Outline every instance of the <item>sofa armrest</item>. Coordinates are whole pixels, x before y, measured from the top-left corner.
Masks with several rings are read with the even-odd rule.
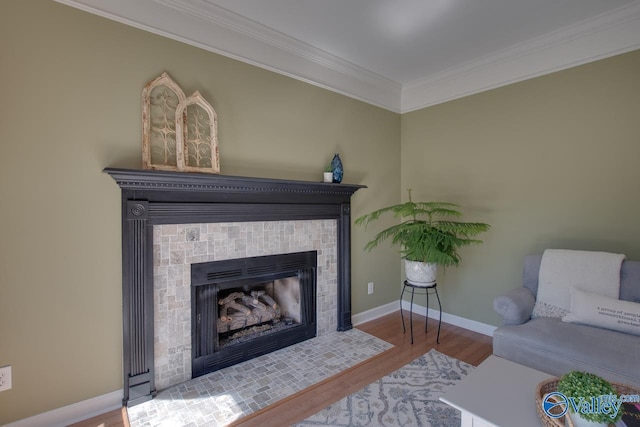
[[[497,296],[494,300],[493,304],[494,310],[502,317],[504,325],[516,325],[524,323],[530,319],[535,302],[535,297],[532,291],[524,287],[514,289],[505,294]]]

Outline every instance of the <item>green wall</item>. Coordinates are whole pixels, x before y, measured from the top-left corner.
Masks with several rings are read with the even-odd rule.
[[[547,248],[597,250],[624,253],[631,259],[640,259],[640,166],[640,50],[471,96],[429,108],[402,115],[402,188],[413,188],[415,200],[423,199],[452,201],[461,204],[466,220],[489,222],[494,228],[483,235],[484,245],[464,249],[461,267],[448,269],[439,279],[444,311],[482,322],[498,325],[500,320],[492,310],[492,300],[498,293],[520,285],[523,255],[540,252]]]
[[[121,389],[122,365],[120,190],[111,178],[101,172],[104,167],[141,167],[141,92],[144,84],[166,70],[188,94],[198,89],[218,113],[221,166],[222,174],[320,181],[324,167],[338,151],[345,165],[345,182],[368,185],[353,196],[352,210],[355,217],[376,206],[400,201],[400,116],[311,85],[117,23],[47,0],[3,0],[0,4],[0,94],[0,196],[2,200],[0,254],[0,366],[13,365],[13,389],[0,394],[0,425]],[[391,249],[362,256],[360,249],[367,237],[365,230],[353,230],[353,313],[359,313],[397,299],[398,263]],[[367,296],[366,282],[376,281],[376,293]]]

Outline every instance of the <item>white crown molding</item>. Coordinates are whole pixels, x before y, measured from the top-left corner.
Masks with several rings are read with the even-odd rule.
[[[401,85],[331,54],[202,0],[55,0],[60,3],[128,25],[213,52],[318,86],[373,105],[396,112],[400,111]]]
[[[350,62],[203,0],[55,0],[61,3],[147,31],[182,42],[312,84],[379,107],[400,113],[405,113],[575,66],[640,48],[640,0],[593,18],[434,75],[422,78],[403,85],[369,71]]]
[[[436,75],[430,76],[405,84],[402,90],[401,113],[405,113],[488,90],[580,65],[640,48],[640,0],[629,5],[540,37],[503,50],[494,54],[448,70]]]

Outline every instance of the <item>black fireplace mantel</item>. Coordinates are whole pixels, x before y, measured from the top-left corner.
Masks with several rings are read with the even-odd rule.
[[[350,199],[354,192],[367,186],[288,180],[160,171],[105,168],[103,172],[109,174],[121,188],[122,200],[122,250],[124,393],[123,404],[130,406],[149,400],[155,395],[153,340],[153,225],[229,222],[337,219],[337,267],[338,273],[337,330],[344,331],[351,329],[351,297],[350,232],[351,228]]]

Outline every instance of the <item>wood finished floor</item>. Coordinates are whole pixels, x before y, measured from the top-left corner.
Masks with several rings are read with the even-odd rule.
[[[429,319],[429,334],[424,334],[424,316],[414,314],[414,342],[412,346],[407,323],[407,333],[403,335],[399,311],[358,326],[361,330],[393,344],[395,347],[344,372],[238,421],[231,425],[235,427],[278,427],[287,426],[307,418],[327,406],[396,370],[432,349],[477,366],[492,353],[492,341],[490,337],[447,324],[443,322],[440,337],[440,344],[436,344],[437,321]],[[129,427],[125,409],[118,409],[72,425],[71,427]]]

